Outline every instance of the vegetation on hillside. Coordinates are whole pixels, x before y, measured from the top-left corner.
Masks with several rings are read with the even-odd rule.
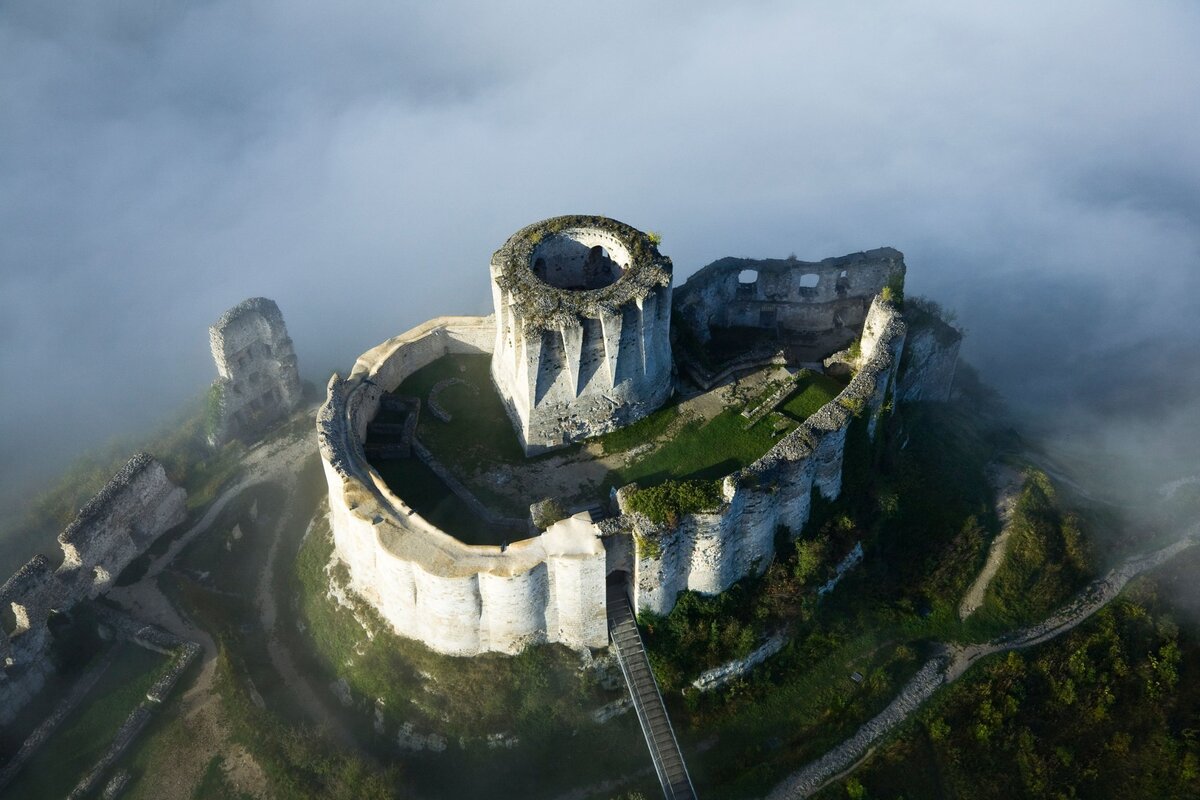
[[[1005,798],[1128,797],[1193,798],[1200,795],[1200,741],[1195,734],[1200,697],[1200,640],[1193,618],[1180,625],[1180,608],[1158,590],[1163,578],[1154,575],[1136,580],[1121,598],[1069,634],[1031,650],[1000,655],[938,697],[848,781],[838,781],[820,796],[829,800],[842,797]],[[1166,568],[1167,573],[1196,570],[1199,560],[1194,554]]]

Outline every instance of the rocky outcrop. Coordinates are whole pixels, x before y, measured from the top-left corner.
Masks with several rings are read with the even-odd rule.
[[[897,385],[896,398],[898,402],[928,401],[933,402],[947,402],[951,395],[962,336],[959,331],[931,314],[920,314],[918,318],[919,322],[912,326],[902,361],[902,368]]]

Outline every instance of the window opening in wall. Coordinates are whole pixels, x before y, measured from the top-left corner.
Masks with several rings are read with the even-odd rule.
[[[744,285],[748,285],[756,283],[758,279],[758,272],[755,270],[747,269],[741,271],[738,276],[738,283]]]
[[[818,284],[819,280],[819,276],[814,273],[810,273],[801,276],[799,283],[800,288],[815,288]]]
[[[842,270],[839,275],[839,279],[846,279],[848,276],[847,270]]]

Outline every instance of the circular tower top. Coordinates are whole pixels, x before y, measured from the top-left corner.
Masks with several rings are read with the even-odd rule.
[[[491,270],[494,283],[511,297],[512,304],[520,308],[523,325],[530,330],[555,330],[584,318],[597,318],[671,284],[673,267],[670,259],[659,253],[656,245],[646,233],[611,218],[585,215],[568,215],[548,219],[526,226],[510,237],[492,257]]]
[[[518,231],[492,256],[491,269],[497,336],[491,373],[524,447],[531,454],[602,433],[636,420],[658,407],[671,392],[671,358],[669,338],[672,266],[649,235],[618,221],[601,216],[569,215],[537,222]]]

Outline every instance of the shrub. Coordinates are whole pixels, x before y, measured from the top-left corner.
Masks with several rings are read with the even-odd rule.
[[[537,528],[544,530],[556,522],[567,517],[567,513],[559,501],[553,498],[548,498],[534,505],[532,517],[532,521]]]
[[[719,481],[698,480],[678,481],[669,480],[650,488],[634,490],[629,497],[629,508],[643,514],[658,524],[677,525],[681,516],[688,513],[718,510],[722,503],[722,495]]]
[[[654,231],[647,231],[646,234],[647,238],[652,244],[656,246],[660,245],[662,241],[662,237],[661,233]]]
[[[856,417],[861,416],[866,408],[865,400],[861,398],[843,396],[838,399],[839,406],[840,405]]]
[[[892,276],[884,287],[881,292],[882,299],[886,302],[891,303],[897,306],[903,306],[904,302],[904,276],[897,274]]]

